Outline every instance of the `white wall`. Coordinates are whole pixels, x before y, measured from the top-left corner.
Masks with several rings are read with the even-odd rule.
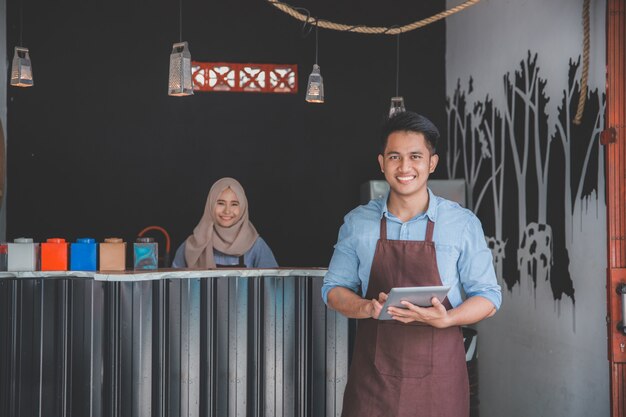
[[[607,357],[605,316],[606,312],[605,278],[606,258],[606,225],[604,197],[604,178],[599,178],[599,195],[575,202],[573,220],[573,239],[569,247],[570,265],[569,270],[575,288],[576,304],[567,297],[555,302],[548,282],[538,279],[536,288],[525,278],[509,292],[503,281],[503,307],[496,316],[479,325],[479,383],[482,417],[553,416],[609,416],[609,371]],[[542,76],[547,79],[546,94],[550,99],[547,108],[550,133],[554,132],[554,120],[567,82],[569,59],[578,57],[582,50],[582,0],[483,0],[475,6],[447,19],[446,67],[447,95],[452,97],[458,78],[466,85],[471,74],[474,90],[471,97],[482,100],[488,94],[499,108],[504,106],[503,74],[514,72],[529,50],[537,54]],[[604,29],[605,1],[592,1],[591,26],[590,88],[604,91],[605,41]],[[460,2],[448,0],[448,8]]]

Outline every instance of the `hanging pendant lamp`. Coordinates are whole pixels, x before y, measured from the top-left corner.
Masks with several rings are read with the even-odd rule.
[[[29,54],[29,49],[22,46],[23,14],[22,2],[20,0],[19,7],[19,17],[20,21],[19,32],[19,46],[15,46],[10,76],[10,85],[17,87],[30,87],[34,85],[32,66],[31,60]]]
[[[316,26],[315,31],[316,35],[315,42],[315,63],[312,71],[308,78],[307,91],[305,101],[312,103],[324,103],[324,92],[323,79],[320,72],[320,68],[318,64],[318,26],[316,20]]]
[[[314,64],[312,72],[309,76],[307,88],[306,101],[312,103],[324,103],[324,92],[323,79],[320,73],[320,67],[316,64]]]
[[[18,87],[30,87],[34,85],[32,66],[28,48],[15,46],[14,55],[12,63],[10,85]]]
[[[406,111],[403,97],[399,96],[399,74],[400,52],[400,32],[397,36],[396,61],[396,93],[395,97],[392,97],[390,107],[389,113],[389,117],[392,117],[394,114]]]
[[[193,87],[191,61],[191,55],[188,47],[188,43],[182,41],[182,0],[179,0],[179,42],[173,44],[172,51],[170,55],[168,95],[173,96],[188,96],[194,94]]]
[[[187,42],[180,42],[178,43],[174,43],[171,55],[170,54],[169,77],[169,85],[168,94],[171,96],[186,96],[194,94],[193,89],[191,65],[191,56]]]
[[[403,97],[392,97],[391,100],[390,110],[389,113],[389,117],[392,117],[394,114],[406,111],[406,110]]]

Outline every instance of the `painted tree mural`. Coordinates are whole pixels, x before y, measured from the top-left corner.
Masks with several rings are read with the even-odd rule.
[[[452,179],[457,178],[456,171],[461,153],[458,136],[463,136],[466,132],[464,124],[465,104],[466,104],[465,93],[461,91],[459,79],[453,98],[446,97],[447,129],[447,142],[446,165],[448,178]]]
[[[550,117],[546,108],[550,98],[546,94],[547,79],[541,76],[539,56],[529,51],[516,70],[503,76],[503,85],[502,108],[498,108],[489,95],[480,101],[473,98],[473,80],[469,79],[467,91],[463,89],[459,79],[452,97],[447,100],[448,127],[446,165],[448,176],[454,179],[461,169],[467,185],[468,207],[480,215],[486,230],[490,230],[493,235],[485,237],[492,252],[497,274],[510,290],[522,281],[529,282],[535,291],[539,282],[548,282],[555,300],[560,300],[564,294],[574,302],[574,288],[569,269],[569,254],[574,224],[573,213],[592,198],[599,199],[599,181],[602,177],[603,161],[599,138],[603,125],[605,98],[598,90],[589,90],[583,123],[579,126],[573,125],[572,120],[580,92],[578,81],[580,61],[569,60],[567,85],[563,92],[556,117]],[[480,207],[483,200],[488,201],[490,196],[491,207]]]
[[[522,232],[525,228],[526,224],[526,177],[528,162],[529,145],[528,142],[529,138],[528,135],[522,135],[519,139],[515,128],[516,126],[516,110],[519,105],[518,100],[519,96],[516,91],[515,86],[515,81],[511,81],[509,72],[503,77],[506,101],[504,112],[505,123],[507,130],[507,136],[509,140],[511,153],[514,166],[514,171],[517,184],[518,217],[518,226],[520,241]]]
[[[501,115],[494,105],[492,100],[488,95],[485,99],[485,110],[480,125],[481,134],[485,138],[485,142],[490,156],[489,174],[481,193],[477,200],[479,207],[485,192],[489,190],[486,186],[490,186],[492,199],[494,218],[493,217],[495,234],[491,237],[486,237],[487,243],[493,254],[497,276],[502,279],[503,273],[503,265],[506,253],[506,246],[507,242],[503,236],[503,207],[505,170],[504,169],[506,144],[505,126]]]
[[[450,151],[446,157],[446,164],[449,178],[456,178],[457,167],[461,161],[467,189],[467,207],[475,211],[478,210],[484,192],[480,192],[479,199],[474,203],[475,188],[478,181],[483,160],[490,158],[489,147],[485,140],[485,136],[480,127],[485,111],[485,105],[481,102],[475,102],[471,111],[468,110],[467,98],[471,97],[473,90],[472,86],[473,82],[470,77],[467,94],[461,90],[460,80],[457,84],[453,100],[447,100],[448,130],[447,144]],[[487,184],[482,187],[486,188]]]
[[[518,270],[522,278],[531,278],[535,287],[538,278],[549,279],[552,265],[552,227],[547,224],[548,172],[550,158],[551,140],[547,135],[547,116],[545,109],[548,100],[544,93],[546,81],[539,77],[539,68],[537,64],[537,53],[533,57],[529,51],[527,57],[520,64],[520,69],[516,71],[513,83],[508,73],[504,78],[507,101],[507,123],[513,134],[509,135],[514,162],[520,206],[518,211],[519,243],[517,254]],[[537,183],[537,212],[535,220],[527,224],[527,207],[529,203],[526,198],[528,181],[532,180],[527,171],[531,152],[534,153],[535,176]]]
[[[597,151],[599,139],[604,123],[605,97],[599,95],[597,90],[588,92],[587,103],[587,111],[595,117],[585,117],[581,126],[577,126],[572,123],[573,116],[576,110],[580,93],[580,86],[577,81],[580,64],[580,57],[576,63],[570,59],[569,66],[568,87],[564,90],[559,109],[559,116],[556,122],[556,131],[555,136],[561,144],[564,152],[564,172],[565,190],[564,207],[566,244],[569,246],[573,238],[573,221],[572,217],[575,206],[583,197],[583,189],[592,153],[595,149],[597,154],[599,173],[603,168],[603,159]],[[574,170],[572,159],[576,156],[573,144],[579,144],[588,142],[582,157],[582,164],[575,164],[576,172]],[[597,189],[597,173],[593,189]]]

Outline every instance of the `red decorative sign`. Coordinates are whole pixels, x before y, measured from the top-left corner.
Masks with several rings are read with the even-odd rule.
[[[278,93],[297,93],[298,89],[297,65],[281,64],[253,64],[200,62],[192,61],[192,77],[194,90],[210,92],[216,91],[239,92]]]

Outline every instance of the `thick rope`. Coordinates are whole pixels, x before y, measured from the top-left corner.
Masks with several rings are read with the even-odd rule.
[[[384,27],[371,27],[360,25],[349,25],[336,23],[326,20],[320,19],[317,24],[322,28],[331,30],[353,32],[365,34],[375,34],[396,35],[405,32],[411,31],[425,26],[429,24],[446,18],[467,8],[472,6],[481,0],[468,0],[459,5],[424,19],[399,27],[394,27],[390,28]],[[285,13],[303,22],[307,23],[311,20],[315,19],[301,13],[290,6],[277,0],[267,0],[272,5]]]
[[[582,13],[583,21],[584,34],[583,47],[583,67],[580,85],[580,93],[577,111],[573,123],[577,125],[581,124],[588,88],[587,83],[588,83],[589,61],[590,39],[590,0],[584,0],[583,5],[583,15]]]

